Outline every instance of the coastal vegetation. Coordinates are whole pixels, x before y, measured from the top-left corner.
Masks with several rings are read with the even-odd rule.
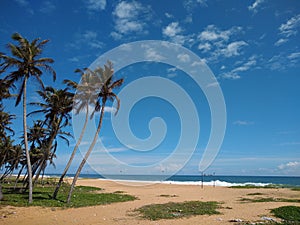
[[[208,215],[219,214],[221,213],[216,210],[220,207],[218,202],[213,202],[190,201],[189,201],[185,201],[187,202],[178,202],[180,203],[171,202],[163,204],[156,204],[146,205],[136,209],[136,212],[140,213],[142,218],[145,218],[150,220],[169,219],[173,219],[177,218],[188,217],[198,215]]]
[[[69,205],[66,201],[66,198],[69,192],[70,186],[67,182],[63,182],[59,193],[56,199],[52,198],[53,189],[57,183],[54,179],[48,178],[38,182],[34,187],[33,196],[34,201],[30,205],[27,200],[28,192],[22,192],[22,183],[18,183],[16,187],[12,186],[9,182],[3,183],[3,191],[4,197],[2,201],[0,201],[0,205],[23,206],[30,206],[28,205],[36,206],[65,208],[76,207],[80,207],[109,204],[116,202],[121,202],[132,201],[136,199],[136,197],[127,194],[119,193],[103,193],[101,188],[86,186],[77,186],[74,188],[72,201]]]
[[[85,123],[79,137],[62,174],[52,191],[51,198],[59,200],[59,190],[63,185],[65,177],[72,163],[85,131],[88,120],[92,118],[96,112],[100,112],[100,118],[94,138],[86,154],[79,165],[71,185],[64,186],[64,190],[69,187],[67,201],[70,205],[76,182],[90,154],[93,150],[101,129],[105,108],[107,102],[117,100],[116,115],[120,106],[120,100],[113,91],[124,83],[124,79],[115,79],[113,65],[109,60],[104,68],[98,67],[94,69],[76,69],[75,72],[81,74],[81,83],[77,83],[71,80],[66,80],[57,88],[53,86],[48,86],[43,83],[42,78],[49,74],[52,78],[54,83],[57,75],[52,66],[55,61],[51,58],[43,56],[43,51],[49,41],[37,38],[31,41],[27,39],[18,33],[13,33],[12,38],[13,43],[8,43],[8,53],[0,53],[0,164],[0,200],[10,193],[4,184],[6,179],[13,173],[19,173],[15,178],[14,191],[19,182],[23,186],[17,188],[21,196],[28,195],[28,204],[33,203],[33,198],[39,199],[36,193],[40,191],[37,183],[44,173],[48,165],[55,165],[56,152],[60,148],[59,144],[63,141],[68,145],[73,135],[66,130],[71,124],[72,117],[71,113],[72,109],[77,113],[85,113]],[[16,116],[6,111],[5,105],[15,101],[15,107],[22,103],[23,135],[17,138],[12,126]],[[30,93],[30,100],[39,99],[34,102],[27,102]],[[51,188],[49,185],[46,189],[48,195]],[[29,85],[36,81],[39,85]],[[34,106],[36,110],[29,112]],[[32,91],[33,86],[38,89]]]

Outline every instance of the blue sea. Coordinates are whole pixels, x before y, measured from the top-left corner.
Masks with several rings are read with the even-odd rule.
[[[156,175],[111,175],[103,176],[96,174],[83,174],[79,176],[82,178],[105,179],[121,181],[144,181],[156,183],[183,184],[181,185],[202,185],[202,180],[204,185],[227,186],[239,186],[250,185],[261,186],[272,185],[295,186],[300,186],[300,177],[284,176],[224,176],[218,175],[211,176],[191,175],[175,175],[168,178],[164,176]],[[49,176],[59,176],[59,174],[52,174]],[[75,174],[69,174],[68,177],[73,177]]]

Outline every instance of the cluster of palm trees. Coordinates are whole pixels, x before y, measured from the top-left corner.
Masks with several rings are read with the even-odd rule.
[[[117,100],[117,113],[120,106],[120,101],[113,89],[122,85],[123,79],[113,81],[113,76],[114,72],[112,63],[108,61],[104,68],[99,67],[94,70],[87,69],[82,70],[78,69],[75,71],[81,75],[81,82],[77,83],[71,80],[63,81],[67,88],[61,89],[56,89],[52,87],[45,87],[41,78],[45,71],[52,76],[55,82],[56,77],[56,73],[51,65],[54,61],[53,59],[41,57],[42,51],[48,40],[41,40],[37,38],[30,42],[19,34],[15,33],[11,37],[17,44],[8,43],[9,54],[0,53],[0,75],[4,75],[0,80],[0,165],[1,169],[0,180],[0,193],[1,191],[1,182],[9,175],[17,171],[16,183],[25,169],[25,174],[23,180],[24,190],[29,190],[29,204],[33,201],[32,196],[33,188],[40,175],[43,175],[48,164],[53,164],[56,157],[56,151],[58,147],[58,139],[61,139],[69,143],[69,138],[73,136],[63,129],[70,125],[72,109],[77,113],[85,113],[85,122],[79,137],[56,187],[53,194],[53,198],[56,198],[58,192],[75,156],[85,132],[87,122],[94,116],[95,112],[100,112],[100,118],[94,138],[88,150],[80,164],[75,175],[68,195],[67,202],[69,203],[71,199],[73,190],[80,173],[95,145],[101,128],[106,105],[107,101],[112,101]],[[15,116],[5,112],[4,103],[4,99],[15,98],[16,107],[21,101],[23,104],[23,134],[18,144],[15,144],[11,137],[15,134],[11,127],[12,122]],[[36,91],[37,95],[43,100],[40,102],[33,102],[29,104],[37,107],[39,109],[27,114],[27,83],[34,78],[40,85],[40,89]],[[38,120],[33,121],[32,127],[27,125],[27,117],[37,114],[41,115]],[[21,84],[16,94],[11,94],[11,91],[17,89],[17,84]]]

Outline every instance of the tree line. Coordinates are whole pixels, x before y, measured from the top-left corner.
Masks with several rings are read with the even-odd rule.
[[[1,189],[1,183],[10,175],[18,171],[15,184],[22,178],[23,190],[29,193],[28,200],[30,204],[33,201],[32,196],[34,186],[39,178],[44,175],[45,170],[48,165],[54,165],[54,159],[57,157],[56,152],[59,147],[58,142],[59,138],[68,144],[72,134],[66,131],[66,127],[71,125],[72,109],[77,114],[81,113],[85,114],[85,121],[78,139],[62,174],[52,196],[55,199],[75,156],[85,132],[88,120],[93,118],[95,112],[100,112],[100,117],[95,135],[74,176],[66,202],[70,203],[73,191],[80,173],[95,145],[101,129],[106,105],[107,101],[117,101],[116,115],[120,106],[120,99],[113,91],[124,83],[123,79],[115,80],[113,66],[109,60],[103,67],[98,67],[92,71],[88,68],[80,69],[76,69],[75,72],[81,75],[81,82],[77,83],[71,80],[63,80],[65,88],[59,89],[49,86],[45,86],[42,80],[42,75],[49,75],[56,81],[56,72],[51,66],[54,62],[53,58],[42,57],[43,50],[49,40],[42,40],[38,38],[30,41],[18,33],[14,33],[12,36],[13,43],[7,43],[8,54],[0,52],[0,165],[1,169],[0,178],[0,201],[2,196]],[[23,133],[17,145],[13,137],[15,133],[11,126],[16,116],[5,111],[5,101],[12,101],[11,99],[15,100],[15,107],[22,103],[23,109]],[[28,82],[32,82],[33,80],[37,81],[40,87],[35,93],[43,100],[40,102],[27,102],[28,95],[27,90]],[[27,117],[31,115],[38,115],[38,119],[34,120],[30,127],[27,123]],[[34,106],[39,109],[31,112],[27,112],[27,104]]]

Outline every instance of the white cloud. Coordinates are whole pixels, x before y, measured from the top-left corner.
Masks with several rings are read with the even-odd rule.
[[[177,35],[182,31],[181,27],[180,27],[178,22],[174,22],[170,23],[167,27],[163,28],[162,32],[163,34],[164,35],[169,37],[173,37]]]
[[[241,78],[238,74],[231,72],[225,72],[227,73],[223,73],[220,77],[224,79],[236,80]]]
[[[207,7],[207,0],[187,0],[183,1],[183,7],[189,12],[190,12],[195,8],[198,6],[205,7]]]
[[[240,54],[239,50],[244,46],[249,44],[245,43],[247,42],[241,41],[235,41],[237,42],[233,42],[227,45],[227,47],[221,50],[221,52],[225,57],[229,57],[241,55]]]
[[[249,11],[253,11],[252,12],[256,13],[258,9],[264,1],[265,0],[255,0],[255,2],[253,4],[248,7]]]
[[[288,57],[290,59],[295,59],[300,58],[300,52],[293,52],[295,53],[291,53]]]
[[[256,61],[255,57],[250,57],[249,60],[242,65],[232,70],[232,72],[237,72],[246,71],[252,68],[252,67],[256,65],[257,61]]]
[[[166,12],[165,15],[167,18],[172,18],[175,17],[171,14]]]
[[[275,46],[278,46],[283,44],[287,42],[288,40],[289,39],[281,38],[275,43]]]
[[[187,54],[180,54],[178,56],[177,54],[177,58],[180,59],[178,60],[185,63],[190,61],[190,56]]]
[[[256,56],[250,56],[247,61],[243,62],[239,62],[240,66],[237,67],[228,72],[224,72],[220,77],[224,79],[232,79],[234,80],[239,79],[241,78],[239,74],[239,73],[247,71],[254,68],[253,67],[257,64]],[[227,67],[223,66],[220,68],[223,70]]]
[[[183,30],[180,26],[178,22],[172,22],[164,28],[162,30],[163,35],[168,38],[171,39],[172,42],[179,44],[183,44],[189,41],[190,41],[190,36],[185,36],[181,34]]]
[[[123,36],[128,34],[131,33],[140,33],[144,32],[144,29],[146,25],[145,20],[149,20],[151,16],[149,12],[149,8],[145,7],[143,7],[141,3],[134,1],[130,2],[124,1],[120,1],[117,5],[113,12],[114,20],[115,25],[114,26],[115,30],[111,34],[113,38],[118,39],[122,38]],[[143,19],[139,17],[141,17],[142,15]]]
[[[240,34],[242,31],[242,27],[232,27],[226,30],[222,30],[214,25],[208,25],[203,31],[199,33],[198,38],[199,44],[198,49],[207,54],[207,61],[213,61],[218,60],[220,56],[230,57],[240,55],[240,49],[247,44],[246,42],[241,40],[237,41],[231,41],[236,34]]]
[[[210,50],[211,50],[212,47],[211,44],[206,42],[207,43],[202,43],[204,44],[200,43],[198,46],[198,49],[203,51],[206,52]]]
[[[105,10],[106,6],[106,0],[84,0],[84,1],[86,4],[87,9],[91,11],[100,11]]]
[[[108,106],[105,106],[104,111],[107,113],[115,113],[116,112],[116,108]]]
[[[219,82],[214,82],[209,84],[205,87],[218,87],[219,86]]]
[[[293,161],[289,162],[288,163],[279,165],[278,168],[280,170],[289,170],[300,169],[300,162],[298,161],[294,161],[292,162]]]
[[[232,35],[237,32],[241,30],[241,28],[239,27],[232,27],[231,29],[225,30],[221,30],[214,25],[208,25],[205,29],[205,30],[200,33],[198,37],[201,41],[213,41],[220,40],[227,41],[230,37]]]
[[[148,60],[159,61],[164,59],[164,57],[159,54],[156,50],[147,46],[143,47],[146,48],[145,52],[145,56]]]
[[[298,14],[287,21],[286,23],[282,24],[281,25],[279,28],[281,34],[287,36],[285,37],[290,37],[290,36],[298,34],[296,28],[300,26],[300,14]]]

